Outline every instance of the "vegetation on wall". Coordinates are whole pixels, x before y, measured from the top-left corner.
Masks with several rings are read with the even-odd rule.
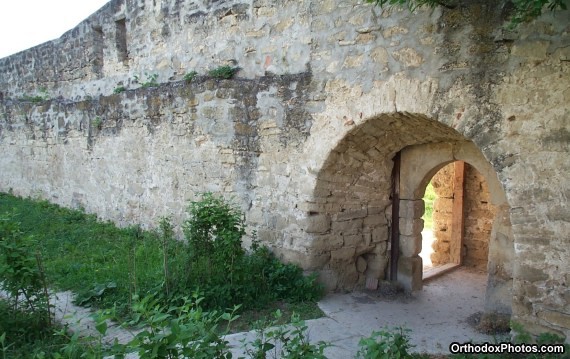
[[[225,66],[221,66],[209,71],[208,74],[210,76],[217,79],[230,79],[234,77],[234,75],[241,69],[238,67],[233,67],[226,65]]]
[[[563,10],[567,9],[567,0],[511,0],[509,3],[513,5],[513,10],[511,14],[511,25],[515,26],[521,23],[528,22],[540,16],[545,8],[551,11]],[[388,7],[392,6],[405,7],[413,11],[420,7],[425,6],[431,7],[442,6],[448,8],[452,8],[456,6],[458,2],[457,0],[366,0],[366,2],[375,4],[381,7]]]

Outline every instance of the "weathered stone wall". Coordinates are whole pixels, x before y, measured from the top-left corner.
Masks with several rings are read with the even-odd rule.
[[[432,183],[436,197],[434,201],[433,220],[433,231],[435,240],[432,245],[434,252],[430,257],[434,266],[446,264],[451,262],[450,253],[451,232],[453,216],[453,190],[454,164],[448,164],[436,173],[432,179]]]
[[[462,264],[482,270],[486,270],[488,262],[488,250],[495,213],[494,207],[491,203],[490,195],[485,178],[472,166],[465,164],[463,209],[464,217],[464,230],[462,256]],[[432,179],[432,185],[437,196],[434,205],[433,221],[434,225],[433,229],[435,240],[433,245],[434,251],[431,256],[432,263],[439,266],[450,262],[451,221],[453,220],[453,192],[454,164],[449,164],[437,172]]]
[[[336,0],[270,2],[265,0],[243,1],[114,0],[58,40],[0,60],[0,190],[41,197],[69,206],[78,205],[120,223],[140,222],[152,226],[161,215],[172,213],[180,221],[186,202],[200,191],[210,190],[236,196],[252,228],[283,257],[318,271],[330,288],[351,288],[369,278],[386,277],[389,254],[388,234],[393,226],[390,203],[392,158],[400,149],[423,144],[471,143],[494,170],[506,199],[495,215],[489,250],[489,284],[488,301],[509,299],[515,319],[534,331],[549,330],[569,335],[570,303],[567,285],[570,280],[568,182],[570,128],[568,103],[570,89],[570,30],[566,13],[548,14],[512,33],[503,29],[508,9],[492,1],[463,1],[456,9],[423,10],[413,15],[406,11],[383,11],[366,4]],[[195,69],[201,75],[226,62],[242,67],[236,80],[218,81],[202,75],[189,85],[181,81],[185,73]],[[409,221],[401,221],[401,234],[412,244],[418,226],[415,198],[410,198]],[[409,246],[399,266],[403,273],[418,265],[414,246]],[[159,87],[146,89],[134,82],[135,74],[145,80],[145,73],[158,75]],[[39,104],[18,99],[36,94],[45,86],[50,99]],[[127,86],[128,92],[113,96],[116,86]],[[460,159],[462,146],[451,146],[459,151],[450,156]]]
[[[152,226],[161,215],[172,213],[177,223],[181,223],[187,202],[200,192],[209,191],[236,195],[244,209],[251,205],[258,171],[259,151],[268,154],[279,150],[279,142],[302,141],[307,135],[302,107],[309,78],[303,74],[234,81],[197,80],[190,84],[181,82],[80,102],[48,101],[38,106],[29,103],[7,102],[4,108],[9,117],[1,131],[8,152],[0,160],[3,171],[11,176],[2,176],[2,188],[22,195],[45,196],[56,202],[82,208],[98,214],[101,218],[114,220],[121,224],[141,223]],[[279,127],[272,118],[266,119],[272,109],[263,105],[273,102],[284,103],[293,98],[301,107],[283,109]],[[24,190],[20,181],[32,178]],[[274,143],[275,149],[269,148],[265,143]],[[96,192],[99,200],[90,200]]]
[[[466,163],[465,171],[464,202],[464,246],[463,265],[470,266],[482,270],[487,270],[489,249],[489,243],[491,236],[492,226],[496,211],[490,200],[490,195],[485,178],[474,168]]]

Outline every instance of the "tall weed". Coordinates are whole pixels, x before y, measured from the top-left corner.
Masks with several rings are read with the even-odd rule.
[[[262,307],[275,300],[301,301],[315,301],[322,295],[322,288],[317,284],[315,276],[304,276],[302,269],[295,265],[282,263],[265,247],[254,241],[249,254],[242,248],[242,239],[246,232],[244,214],[234,205],[222,198],[206,192],[199,201],[191,202],[188,208],[189,218],[183,226],[188,245],[188,254],[185,280],[178,288],[198,289],[205,295],[205,302],[213,308],[226,308],[240,303],[245,308]]]

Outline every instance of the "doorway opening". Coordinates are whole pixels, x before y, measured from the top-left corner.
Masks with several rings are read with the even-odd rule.
[[[433,176],[427,186],[423,197],[425,208],[424,217],[424,228],[422,232],[422,249],[420,253],[423,263],[423,281],[440,275],[461,265],[486,272],[487,268],[489,248],[489,242],[496,209],[490,202],[490,195],[486,180],[475,168],[467,163],[457,161],[446,165]]]

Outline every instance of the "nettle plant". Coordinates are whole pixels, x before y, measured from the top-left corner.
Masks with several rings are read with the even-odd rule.
[[[49,297],[40,253],[35,250],[35,243],[32,237],[23,235],[19,224],[15,219],[15,215],[5,214],[0,216],[0,279],[0,288],[6,291],[9,295],[8,299],[14,310],[29,314],[41,326],[50,327],[52,320],[49,308]]]

